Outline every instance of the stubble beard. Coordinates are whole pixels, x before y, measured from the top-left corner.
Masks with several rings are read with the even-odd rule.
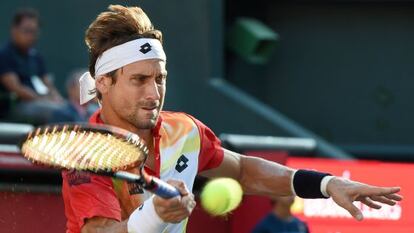
[[[156,125],[159,115],[161,110],[159,106],[157,109],[157,113],[150,119],[143,119],[138,115],[138,111],[137,110],[141,107],[136,107],[134,111],[130,114],[127,117],[127,121],[138,129],[144,130],[149,129],[153,129]]]
[[[155,118],[156,119],[149,119],[143,120],[139,119],[139,117],[135,114],[128,117],[128,121],[138,129],[144,130],[147,129],[153,129],[155,126],[158,118],[158,114]]]

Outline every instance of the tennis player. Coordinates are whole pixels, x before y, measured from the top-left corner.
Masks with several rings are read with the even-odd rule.
[[[168,182],[177,188],[181,194],[180,198],[165,199],[151,195],[139,187],[106,177],[76,172],[63,172],[63,193],[68,233],[93,233],[97,232],[126,233],[185,232],[187,221],[195,205],[194,197],[192,191],[194,180],[197,174],[208,177],[231,177],[237,179],[241,184],[245,193],[272,196],[297,195],[304,198],[331,198],[358,220],[362,220],[362,213],[352,202],[359,201],[373,208],[380,208],[378,202],[392,205],[401,200],[398,187],[377,187],[309,170],[296,170],[266,160],[242,155],[222,148],[219,140],[209,128],[187,113],[162,111],[166,89],[167,72],[166,67],[167,59],[162,46],[162,33],[155,29],[147,16],[141,8],[113,5],[95,19],[86,31],[86,41],[90,56],[89,71],[81,77],[81,103],[85,103],[97,96],[102,106],[90,119],[91,123],[114,125],[136,133],[145,141],[149,148],[150,155],[146,165],[146,171]]]

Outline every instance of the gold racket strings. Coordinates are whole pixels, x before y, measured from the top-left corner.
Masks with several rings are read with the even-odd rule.
[[[85,130],[74,129],[70,130],[64,128],[60,130],[50,129],[38,130],[25,141],[22,147],[22,150],[25,157],[32,161],[47,165],[69,169],[97,171],[116,171],[128,168],[132,165],[136,165],[143,161],[147,155],[148,151],[144,144],[139,140],[135,140],[119,138],[107,133],[97,132]]]

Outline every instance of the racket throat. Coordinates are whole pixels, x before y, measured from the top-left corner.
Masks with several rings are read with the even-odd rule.
[[[114,177],[119,179],[124,180],[131,183],[137,183],[141,185],[142,185],[143,181],[141,177],[141,176],[134,174],[122,171],[118,171],[113,174]]]

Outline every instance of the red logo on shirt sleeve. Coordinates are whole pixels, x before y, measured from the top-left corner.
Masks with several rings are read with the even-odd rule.
[[[66,174],[69,186],[73,186],[88,183],[92,182],[91,181],[91,178],[89,173],[78,171],[71,171]]]

